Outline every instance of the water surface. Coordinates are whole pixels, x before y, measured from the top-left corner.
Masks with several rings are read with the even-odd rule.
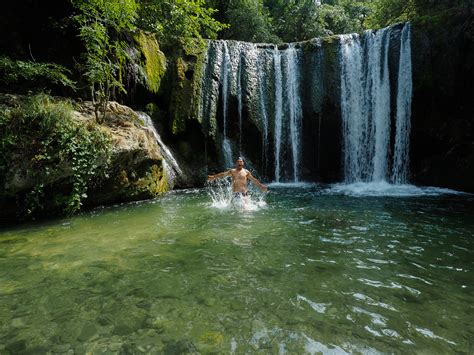
[[[181,353],[185,352],[218,353],[376,353],[381,352],[410,353],[422,351],[430,353],[473,353],[474,325],[474,197],[467,195],[441,194],[431,191],[415,196],[404,194],[385,196],[361,194],[359,187],[354,196],[339,186],[332,188],[310,185],[295,186],[275,185],[257,208],[244,212],[214,204],[204,189],[174,192],[156,200],[100,209],[71,218],[25,225],[0,232],[0,353],[42,352],[109,353]]]

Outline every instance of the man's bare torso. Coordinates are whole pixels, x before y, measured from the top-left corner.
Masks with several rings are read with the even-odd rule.
[[[233,183],[232,184],[233,192],[237,192],[246,193],[247,191],[247,178],[249,173],[246,169],[242,168],[243,169],[231,169],[230,172],[232,176],[232,179]]]

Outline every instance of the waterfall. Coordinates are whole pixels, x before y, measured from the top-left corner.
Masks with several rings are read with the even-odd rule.
[[[365,159],[366,147],[367,118],[365,97],[363,88],[361,84],[363,81],[363,67],[362,48],[359,36],[354,34],[344,35],[340,36],[341,44],[340,50],[341,62],[341,111],[343,126],[344,171],[345,180],[350,182],[362,178],[363,169],[366,167]]]
[[[274,130],[275,172],[275,181],[279,183],[282,176],[282,144],[288,144],[290,147],[293,178],[293,182],[298,182],[300,178],[301,145],[302,111],[300,92],[300,78],[298,58],[298,54],[294,45],[290,45],[288,49],[281,51],[275,47],[273,52],[274,72],[275,98]]]
[[[282,126],[283,96],[282,81],[281,58],[281,54],[276,45],[273,52],[274,68],[275,94],[275,101],[274,134],[275,168],[275,181],[280,183],[281,167],[280,163],[281,153],[281,146]]]
[[[372,45],[369,55],[369,89],[370,87],[369,95],[372,99],[372,109],[370,117],[372,122],[371,129],[373,136],[373,166],[372,181],[381,181],[386,180],[388,164],[388,151],[390,140],[390,93],[389,70],[388,66],[389,30],[385,29],[375,32],[370,33]]]
[[[229,88],[230,66],[230,58],[227,43],[226,41],[222,41],[223,50],[222,61],[222,75],[221,73],[222,81],[221,93],[222,97],[222,107],[223,127],[223,131],[222,150],[224,158],[225,168],[228,168],[232,166],[232,160],[233,162],[231,145],[229,140],[227,137],[227,124],[228,110]]]
[[[298,182],[300,175],[301,143],[301,130],[302,110],[299,89],[299,78],[298,59],[296,50],[294,46],[292,44],[285,52],[285,87],[287,114],[289,121],[290,135],[289,137],[291,148],[292,157],[293,177],[294,182]]]
[[[206,137],[214,134],[216,129],[215,121],[218,105],[219,81],[221,78],[221,58],[222,52],[220,49],[220,41],[210,42],[204,61],[204,70],[203,70],[200,93],[201,98],[200,102],[198,115],[203,125],[208,131],[204,132]],[[217,80],[212,79],[217,77]]]
[[[340,35],[337,43],[322,39],[284,45],[258,44],[235,41],[210,41],[204,63],[200,86],[200,108],[199,117],[221,154],[226,168],[232,165],[233,153],[249,157],[256,165],[257,171],[272,174],[275,182],[300,181],[303,175],[325,178],[333,176],[339,159],[337,148],[342,145],[343,174],[345,182],[391,182],[399,184],[407,181],[408,169],[411,98],[412,92],[411,69],[410,24],[400,24],[375,31],[369,30],[361,34]],[[337,139],[327,139],[325,135],[337,135],[339,121],[342,127],[342,144]],[[334,105],[340,105],[340,122]],[[217,124],[217,118],[222,116],[222,124]],[[261,144],[261,151],[253,151]],[[327,158],[328,153],[336,156]]]
[[[161,137],[156,129],[150,116],[143,112],[137,112],[140,119],[142,119],[144,123],[144,126],[152,132],[160,148],[162,157],[163,170],[166,175],[169,186],[172,187],[177,177],[183,174],[182,170],[168,147],[164,143],[161,138]]]
[[[389,169],[392,158],[393,163],[392,182],[400,183],[405,181],[407,165],[408,149],[409,118],[411,95],[411,62],[409,48],[409,24],[403,27],[398,76],[398,85],[396,127],[397,127],[394,157],[390,156],[390,129],[391,125],[389,59],[389,44],[392,28],[388,27],[377,31],[366,31],[362,37],[354,34],[340,36],[341,100],[341,110],[343,126],[344,165],[344,174],[346,182],[371,182],[386,181],[390,178]]]
[[[239,63],[237,73],[237,92],[238,108],[239,130],[239,155],[242,155],[242,112],[243,108],[242,85],[242,72],[243,58],[242,53],[239,53]]]
[[[262,56],[258,56],[257,63],[257,69],[258,91],[258,100],[261,118],[263,132],[262,133],[262,160],[265,168],[267,166],[268,150],[268,132],[269,128],[267,108],[266,105],[266,99],[264,85],[265,87],[266,82],[264,67],[265,62],[262,58]],[[253,49],[257,52],[257,47]]]
[[[403,29],[400,41],[400,57],[398,70],[398,74],[396,126],[396,133],[394,153],[394,161],[392,169],[392,181],[397,184],[407,183],[409,164],[409,137],[411,125],[410,122],[412,94],[412,74],[411,51],[411,28],[410,24],[406,24]]]

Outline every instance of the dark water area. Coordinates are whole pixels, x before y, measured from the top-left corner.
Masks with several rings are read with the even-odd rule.
[[[214,192],[212,200],[208,190],[186,190],[174,192],[156,200],[101,209],[70,218],[0,230],[0,354],[13,354],[30,351],[87,353],[180,353],[185,352],[218,353],[411,353],[423,351],[429,353],[474,352],[474,324],[474,196],[437,189],[400,188],[360,185],[331,187],[308,184],[273,185],[265,197],[254,195],[251,209],[240,211],[227,202],[225,192]]]

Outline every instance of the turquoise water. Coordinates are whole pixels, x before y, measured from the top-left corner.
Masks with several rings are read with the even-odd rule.
[[[73,353],[114,354],[155,353],[176,354],[189,352],[212,353],[398,353],[474,353],[474,198],[469,195],[440,194],[436,191],[422,190],[405,194],[396,191],[386,198],[359,188],[345,189],[339,185],[331,189],[314,185],[273,186],[270,193],[249,212],[213,203],[205,189],[174,192],[156,200],[101,209],[70,218],[31,224],[0,231],[0,353]]]

